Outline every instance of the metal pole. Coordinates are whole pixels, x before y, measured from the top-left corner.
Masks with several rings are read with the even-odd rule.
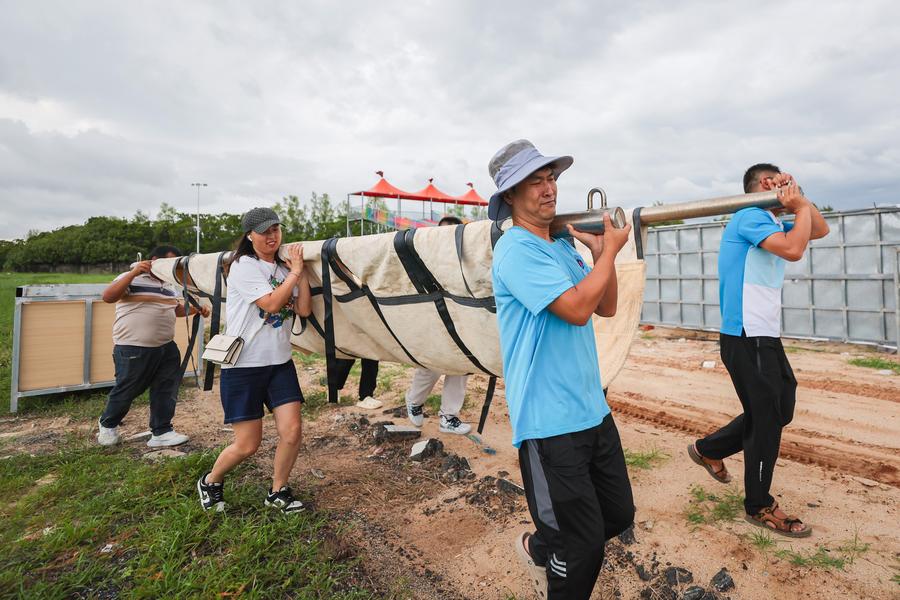
[[[191,183],[190,185],[197,188],[197,201],[196,224],[196,253],[200,254],[200,187],[207,187],[206,183],[197,182],[195,183]]]
[[[349,217],[350,207],[350,194],[347,194],[345,207],[346,207],[345,215],[346,219],[346,225],[347,237],[350,237],[350,221]]]
[[[895,352],[900,356],[900,246],[896,246],[895,251],[894,289],[895,305],[895,334],[897,347]]]
[[[744,208],[752,207],[771,208],[779,205],[776,192],[768,191],[715,198],[689,202],[655,206],[649,206],[642,209],[640,216],[641,223],[645,225],[672,220],[714,216],[733,213]]]

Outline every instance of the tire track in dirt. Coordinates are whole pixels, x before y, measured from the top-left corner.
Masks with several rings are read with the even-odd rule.
[[[832,392],[900,403],[900,391],[892,387],[885,387],[863,382],[838,380],[815,374],[795,375],[799,387],[809,389]],[[659,358],[636,354],[632,354],[628,359],[644,365],[675,369],[679,371],[717,373],[727,377],[727,371],[719,368],[713,369],[706,369],[691,362]]]
[[[809,438],[796,431],[786,430],[783,436],[780,457],[805,464],[815,465],[834,471],[861,476],[888,485],[900,488],[900,469],[896,463],[900,461],[884,457],[885,449],[868,446],[855,447],[849,443],[821,438]],[[704,417],[704,411],[690,408],[661,407],[658,401],[639,393],[626,392],[608,396],[608,403],[614,412],[670,430],[698,435],[705,435],[722,424],[721,417]]]

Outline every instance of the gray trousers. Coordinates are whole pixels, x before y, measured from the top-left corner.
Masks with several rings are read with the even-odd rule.
[[[171,421],[175,411],[178,390],[180,383],[180,352],[175,342],[172,341],[159,347],[145,347],[121,345],[115,345],[113,351],[116,382],[109,394],[105,409],[99,423],[104,427],[113,428],[119,425],[129,410],[134,399],[150,388],[150,427],[153,435],[161,435],[173,430]]]
[[[444,375],[444,380],[440,413],[449,416],[458,416],[459,412],[464,404],[467,379],[468,375]],[[406,402],[414,406],[422,406],[442,374],[423,368],[418,368],[415,372],[409,389],[406,395]]]

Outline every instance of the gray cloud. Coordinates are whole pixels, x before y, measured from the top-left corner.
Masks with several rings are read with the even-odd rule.
[[[200,198],[204,211],[235,211],[291,193],[306,198],[312,190],[338,198],[372,184],[379,168],[398,186],[418,190],[430,176],[448,193],[463,193],[469,180],[487,197],[492,187],[485,164],[497,147],[514,138],[529,137],[546,153],[572,153],[577,163],[560,181],[560,208],[580,209],[587,188],[604,185],[614,203],[630,206],[739,192],[741,172],[754,161],[773,161],[795,174],[813,199],[843,208],[898,201],[900,112],[896,100],[900,79],[900,9],[886,1],[857,2],[852,12],[836,5],[796,1],[756,3],[752,9],[711,3],[384,2],[68,3],[4,3],[0,32],[0,237],[18,237],[31,228],[51,228],[99,214],[131,215],[138,209],[153,213],[162,201],[190,210],[197,200],[190,181],[209,182]]]

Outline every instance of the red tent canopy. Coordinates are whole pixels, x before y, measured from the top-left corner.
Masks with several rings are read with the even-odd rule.
[[[393,198],[404,200],[428,201],[466,205],[485,206],[489,204],[475,192],[474,188],[470,189],[465,195],[458,197],[451,196],[443,192],[434,186],[430,178],[429,185],[415,193],[406,192],[392,185],[385,179],[382,171],[376,171],[380,178],[378,182],[370,189],[349,194],[355,196]]]
[[[483,199],[477,192],[474,188],[474,184],[470,182],[466,184],[471,189],[463,195],[459,197],[461,203],[469,204],[470,203],[478,205],[488,205],[488,202]]]
[[[368,190],[357,192],[349,195],[373,197],[396,198],[421,200],[422,198],[408,192],[403,191],[389,183],[383,176],[383,171],[375,171],[380,178],[378,182],[373,187]]]
[[[458,199],[443,192],[433,185],[433,179],[429,178],[429,184],[424,188],[415,193],[418,196],[437,202],[448,202],[452,203],[457,201]]]

